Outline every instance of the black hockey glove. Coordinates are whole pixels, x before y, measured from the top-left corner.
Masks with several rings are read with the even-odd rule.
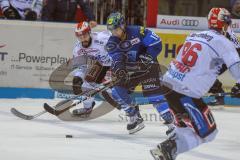
[[[25,13],[25,20],[28,20],[33,21],[37,19],[37,13],[34,11],[30,9],[26,9],[24,15]]]
[[[231,90],[231,96],[233,97],[240,98],[240,83],[236,83],[234,87],[233,85],[233,88]]]
[[[4,16],[8,19],[21,19],[21,18],[18,12],[15,8],[11,7],[10,7],[6,9],[3,13]]]
[[[83,81],[81,77],[75,76],[74,77],[72,82],[73,86],[72,84],[73,93],[76,95],[80,94],[82,91],[82,87]]]
[[[223,93],[224,91],[222,87],[222,83],[217,79],[214,83],[212,87],[210,88],[209,93],[217,94],[218,93]]]

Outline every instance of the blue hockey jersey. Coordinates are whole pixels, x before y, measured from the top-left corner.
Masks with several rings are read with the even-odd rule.
[[[156,60],[162,49],[162,45],[161,40],[158,35],[157,35],[153,32],[150,30],[143,27],[137,26],[127,26],[126,28],[126,32],[127,38],[123,41],[121,41],[118,37],[112,36],[110,37],[106,46],[106,48],[110,56],[112,57],[114,66],[112,67],[113,71],[118,69],[122,69],[126,67],[126,62],[137,62],[139,59],[139,55],[144,54],[149,54],[155,60]],[[122,62],[117,64],[116,63],[116,62]]]

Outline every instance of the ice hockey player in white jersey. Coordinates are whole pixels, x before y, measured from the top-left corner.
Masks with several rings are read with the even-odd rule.
[[[42,5],[43,1],[41,0],[0,0],[0,5],[4,16],[8,19],[16,19],[31,20],[35,20],[40,19],[41,15]]]
[[[92,32],[88,22],[81,22],[76,25],[75,34],[78,40],[73,50],[73,62],[76,67],[77,64],[78,70],[74,73],[73,84],[73,91],[75,95],[79,94],[88,89],[92,88],[99,83],[100,83],[106,79],[103,78],[107,78],[107,73],[111,65],[111,59],[105,49],[105,46],[110,36],[110,32],[106,31],[100,32]],[[73,115],[86,116],[90,114],[95,104],[94,98],[90,98],[83,102],[83,108],[73,110]],[[89,69],[88,61],[89,59],[95,62]],[[84,58],[86,61],[82,62]]]
[[[219,71],[223,64],[225,64],[234,78],[236,79],[237,83],[232,89],[232,96],[240,97],[240,59],[237,51],[234,45],[226,36],[227,29],[231,23],[230,13],[225,8],[212,8],[208,16],[208,22],[210,30],[192,34],[188,36],[176,59],[171,62],[168,70],[163,77],[163,81],[172,87],[173,91],[165,96],[169,103],[170,107],[177,116],[177,122],[174,130],[169,135],[168,139],[156,146],[158,147],[150,151],[155,160],[174,160],[180,154],[188,151],[198,146],[203,143],[209,142],[215,139],[218,131],[217,130],[216,123],[210,110],[206,104],[203,101],[201,97],[206,94],[217,78]]]

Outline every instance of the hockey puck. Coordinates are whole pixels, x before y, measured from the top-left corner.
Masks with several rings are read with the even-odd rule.
[[[66,135],[66,138],[73,138],[73,136],[71,135]]]

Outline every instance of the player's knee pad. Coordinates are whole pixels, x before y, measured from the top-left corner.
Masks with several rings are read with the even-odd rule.
[[[198,104],[194,103],[193,99],[190,97],[182,97],[181,100],[182,105],[187,112],[190,120],[191,120],[191,124],[192,124],[195,131],[201,138],[205,138],[206,137],[216,130],[216,124],[213,116],[210,110],[207,105],[203,106],[201,110],[199,109]]]

